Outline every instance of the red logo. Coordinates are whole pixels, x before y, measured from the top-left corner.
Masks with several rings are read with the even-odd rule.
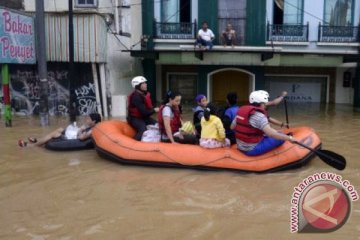
[[[350,214],[351,207],[349,198],[344,189],[336,184],[321,182],[308,187],[308,189],[302,197],[301,205],[299,207],[299,213],[303,216],[301,217],[302,226],[299,232],[329,232],[334,231],[344,225]]]

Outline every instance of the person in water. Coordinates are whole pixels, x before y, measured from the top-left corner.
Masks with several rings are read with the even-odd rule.
[[[266,110],[266,105],[269,101],[269,95],[266,91],[260,90],[259,91],[255,91],[250,94],[249,99],[250,104],[240,107],[234,120],[231,125],[231,128],[235,130],[235,135],[238,149],[242,152],[249,156],[254,156],[263,154],[281,145],[286,141],[290,141],[292,142],[297,141],[292,136],[279,132],[271,127],[270,124],[273,120],[269,120],[267,111]]]
[[[66,139],[65,133],[65,129],[61,127],[57,129],[42,137],[38,139],[33,137],[28,137],[28,142],[25,141],[21,139],[17,142],[20,147],[35,146],[41,146],[45,144],[51,140],[57,138],[62,138]],[[85,120],[85,124],[79,128],[77,133],[76,135],[76,139],[83,141],[90,138],[91,136],[92,129],[97,123],[101,122],[101,118],[100,114],[96,113],[92,113],[87,116]]]

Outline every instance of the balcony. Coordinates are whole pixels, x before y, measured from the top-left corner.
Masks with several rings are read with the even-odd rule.
[[[359,42],[360,39],[359,34],[359,27],[349,26],[329,26],[319,25],[318,34],[318,42],[327,43],[355,43]]]
[[[267,41],[278,42],[308,42],[308,34],[309,24],[305,25],[300,25],[280,24],[276,24],[272,25],[268,23],[267,26]]]
[[[170,23],[154,22],[154,32],[155,34],[154,38],[159,39],[194,39],[196,38],[197,30],[197,24],[195,20],[193,23]]]

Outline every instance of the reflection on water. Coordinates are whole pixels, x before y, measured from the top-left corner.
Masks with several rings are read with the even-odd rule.
[[[67,118],[51,118],[52,126],[44,128],[39,127],[39,118],[14,118],[12,128],[5,128],[3,119],[0,120],[0,201],[1,239],[173,239],[341,239],[360,239],[360,204],[355,201],[349,221],[340,229],[334,233],[316,235],[306,234],[291,234],[289,229],[290,201],[293,188],[304,178],[317,172],[328,171],[340,174],[347,179],[360,191],[360,159],[359,133],[360,129],[360,112],[347,105],[319,105],[315,104],[299,105],[288,103],[290,126],[306,125],[313,127],[319,134],[323,142],[323,148],[334,151],[344,156],[348,163],[347,169],[340,172],[327,165],[318,158],[314,158],[308,165],[300,169],[271,174],[242,174],[224,171],[205,171],[144,167],[123,165],[108,161],[99,157],[94,150],[71,152],[54,152],[41,148],[33,148],[21,149],[16,145],[19,138],[43,135],[55,127],[67,125]],[[271,116],[285,121],[283,105],[270,110]],[[191,120],[190,108],[185,108],[185,120]]]

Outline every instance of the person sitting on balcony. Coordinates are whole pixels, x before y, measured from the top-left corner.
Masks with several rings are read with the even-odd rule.
[[[205,47],[205,49],[212,49],[213,45],[212,41],[214,40],[215,36],[212,31],[212,30],[208,28],[208,24],[207,22],[203,22],[202,27],[203,28],[198,31],[198,35],[196,43],[198,44],[199,48]]]
[[[233,29],[231,24],[227,24],[227,26],[223,32],[222,33],[221,40],[222,38],[222,44],[225,46],[223,47],[230,46],[234,47],[236,42],[236,33],[234,29]]]
[[[128,97],[128,113],[127,120],[130,125],[136,130],[136,135],[133,137],[140,142],[143,134],[147,130],[146,125],[153,125],[157,121],[150,117],[154,113],[159,111],[159,107],[153,107],[150,94],[147,90],[147,80],[142,76],[137,76],[132,79],[131,83],[134,90]]]

